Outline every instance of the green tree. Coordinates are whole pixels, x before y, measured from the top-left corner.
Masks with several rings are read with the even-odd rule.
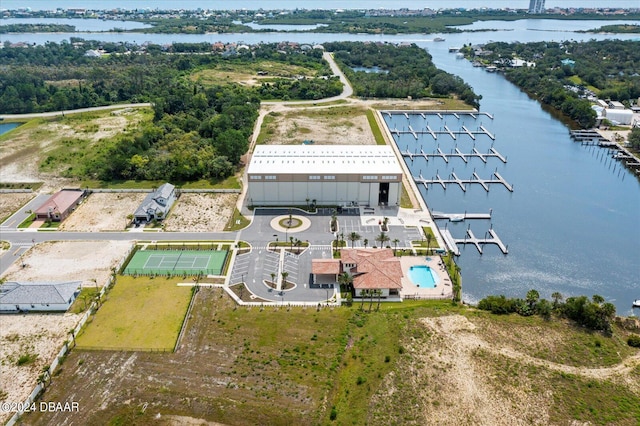
[[[352,232],[348,235],[348,239],[351,243],[351,245],[352,249],[353,249],[355,241],[357,241],[361,239],[361,236],[356,232]]]
[[[556,309],[559,307],[560,303],[563,299],[563,298],[562,294],[558,292],[554,292],[551,296],[553,299],[553,308]]]
[[[380,241],[380,248],[384,248],[384,244],[389,241],[389,237],[384,233],[386,232],[382,232],[376,237],[376,241]]]
[[[366,249],[368,245],[369,241],[369,240],[365,238],[363,241],[364,248]]]
[[[640,127],[634,127],[631,131],[628,136],[628,141],[632,148],[637,149],[635,150],[640,150]]]

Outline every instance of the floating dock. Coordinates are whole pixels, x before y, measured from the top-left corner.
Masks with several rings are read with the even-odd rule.
[[[485,163],[487,163],[487,158],[497,158],[503,163],[507,163],[506,157],[502,156],[499,152],[492,147],[487,153],[481,153],[475,148],[473,148],[471,153],[463,153],[456,147],[452,153],[444,153],[438,146],[434,153],[425,153],[421,148],[420,152],[401,151],[401,155],[404,157],[409,157],[412,162],[415,157],[424,158],[427,162],[431,158],[442,158],[447,164],[450,158],[456,157],[462,159],[466,164],[469,158],[479,158]]]
[[[458,135],[466,135],[470,137],[474,140],[476,139],[476,135],[483,135],[488,136],[491,140],[495,140],[495,136],[482,126],[477,130],[470,130],[464,126],[459,130],[452,130],[445,124],[441,130],[433,130],[428,123],[425,128],[419,129],[414,129],[411,125],[406,129],[399,130],[398,128],[390,129],[390,133],[397,135],[408,134],[412,134],[416,140],[418,139],[417,134],[427,134],[431,135],[433,139],[437,139],[437,136],[445,134],[450,136],[455,141]]]
[[[434,220],[446,219],[451,221],[455,221],[461,218],[461,222],[468,219],[479,219],[490,220],[492,216],[492,210],[488,213],[467,213],[466,211],[463,213],[451,213],[435,212],[431,212],[431,215]]]
[[[497,245],[504,255],[508,254],[508,245],[506,247],[495,231],[491,228],[486,232],[491,236],[489,237],[481,238],[476,237],[474,233],[469,229],[466,230],[465,238],[457,239],[452,236],[448,229],[439,229],[447,246],[456,256],[460,255],[460,251],[457,245],[460,244],[473,244],[481,255],[483,254],[483,246],[489,244]]]
[[[446,190],[448,184],[457,184],[465,193],[467,189],[466,184],[480,184],[488,193],[489,189],[489,185],[499,184],[504,186],[509,192],[513,192],[513,186],[510,184],[496,171],[493,175],[496,179],[483,179],[479,177],[475,171],[473,173],[473,178],[469,179],[461,179],[453,172],[451,173],[449,178],[445,179],[441,178],[437,173],[435,179],[426,179],[421,175],[418,177],[413,177],[416,183],[424,184],[425,189],[429,190],[428,185],[433,184],[439,184]]]

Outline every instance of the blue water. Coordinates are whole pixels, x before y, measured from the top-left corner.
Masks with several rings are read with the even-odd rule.
[[[409,277],[411,281],[419,287],[424,288],[435,288],[437,281],[432,271],[429,266],[417,265],[419,266],[411,266],[409,270]]]
[[[1,135],[8,132],[21,125],[23,123],[0,123],[0,135]]]

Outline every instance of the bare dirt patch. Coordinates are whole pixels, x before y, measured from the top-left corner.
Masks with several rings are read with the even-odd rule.
[[[30,193],[0,193],[0,223],[2,222],[11,215],[18,210],[36,195],[36,194],[32,192]]]
[[[4,276],[9,281],[72,281],[77,280],[82,281],[82,286],[95,286],[94,278],[98,285],[103,285],[111,273],[111,268],[116,267],[131,245],[129,241],[68,241],[64,242],[47,242],[39,244],[33,247],[20,258],[27,266],[22,268],[19,261],[10,266]]]
[[[165,222],[165,229],[169,231],[198,232],[218,232],[223,231],[225,226],[228,222],[232,215],[237,201],[238,194],[183,193],[176,204],[175,204]]]
[[[0,144],[0,163],[3,164],[2,177],[3,182],[40,181],[48,182],[52,179],[56,179],[59,171],[51,172],[43,172],[38,168],[48,153],[59,148],[63,140],[84,140],[89,147],[104,139],[112,137],[123,132],[131,125],[135,125],[144,119],[146,112],[130,108],[124,108],[120,110],[73,115],[66,117],[59,117],[47,119],[37,119],[22,126],[11,133],[11,137],[4,139]]]
[[[300,144],[306,140],[312,140],[314,144],[329,145],[375,145],[376,141],[368,122],[365,108],[357,107],[334,106],[332,107],[306,108],[294,110],[282,110],[276,113],[272,122],[265,125],[268,136],[264,143],[273,145],[288,144]]]
[[[68,331],[78,323],[80,316],[73,314],[29,314],[25,315],[2,315],[0,331],[0,390],[7,393],[6,401],[23,401],[29,394],[35,385],[42,368],[50,363],[67,338]],[[84,286],[103,285],[111,273],[111,268],[116,266],[131,245],[128,241],[101,241],[99,242],[54,242],[38,244],[21,257],[27,266],[22,268],[19,261],[11,265],[3,277],[10,281],[67,281],[80,280]],[[35,361],[27,365],[17,366],[17,359],[24,354],[37,354]],[[0,413],[0,422],[8,419],[10,413]]]
[[[0,320],[2,324],[0,331],[0,394],[5,395],[4,401],[11,402],[23,402],[37,384],[37,379],[44,367],[50,364],[61,348],[63,343],[68,337],[67,332],[78,324],[80,316],[75,314],[28,314],[24,315],[1,315]],[[19,366],[17,362],[20,357],[29,354],[38,354],[37,358],[31,363]],[[0,422],[4,423],[12,414],[3,410],[0,414]]]
[[[126,216],[133,214],[146,195],[145,193],[92,193],[61,225],[59,230],[68,231],[80,231],[89,232],[123,230],[131,222]]]

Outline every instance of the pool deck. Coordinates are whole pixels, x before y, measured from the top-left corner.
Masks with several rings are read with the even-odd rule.
[[[440,256],[436,255],[429,256],[401,256],[401,264],[404,276],[402,279],[402,287],[400,294],[402,298],[449,299],[453,296],[453,292],[450,278],[444,266]],[[434,273],[438,276],[438,281],[435,288],[418,287],[409,279],[409,270],[411,266],[419,266],[417,265],[429,266]]]

